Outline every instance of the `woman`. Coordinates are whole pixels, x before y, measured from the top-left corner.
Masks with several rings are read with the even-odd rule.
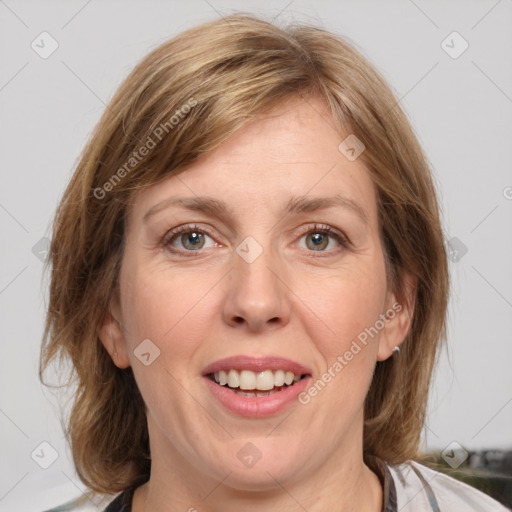
[[[433,364],[444,336],[448,286],[447,266],[436,198],[428,164],[406,118],[383,79],[358,52],[337,37],[315,27],[301,26],[284,30],[251,16],[235,15],[188,30],[155,50],[138,65],[113,98],[85,151],[57,212],[51,250],[52,276],[42,369],[58,355],[71,359],[78,386],[69,424],[73,457],[80,478],[93,492],[116,496],[106,511],[246,510],[477,511],[506,510],[486,495],[416,463]]]

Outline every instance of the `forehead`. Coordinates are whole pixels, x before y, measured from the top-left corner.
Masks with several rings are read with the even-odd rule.
[[[340,129],[328,111],[327,103],[320,99],[293,99],[274,109],[271,113],[251,122],[232,136],[214,151],[189,167],[142,192],[137,198],[131,214],[139,219],[154,205],[171,197],[191,198],[197,196],[215,197],[227,204],[229,211],[253,215],[257,212],[279,214],[279,209],[295,197],[306,196],[311,199],[338,195],[362,205],[370,222],[376,221],[376,202],[374,186],[367,169],[360,158],[351,162],[339,148],[340,143],[350,134],[349,130]]]

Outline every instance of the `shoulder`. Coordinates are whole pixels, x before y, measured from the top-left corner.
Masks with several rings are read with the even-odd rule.
[[[84,496],[67,502],[54,508],[49,509],[45,509],[45,512],[98,512],[98,506],[91,500]]]
[[[397,510],[404,512],[442,512],[446,510],[461,512],[505,512],[509,510],[498,502],[482,492],[441,472],[436,471],[414,461],[410,461],[396,466],[389,466],[390,471],[396,488],[397,502]]]
[[[103,510],[112,500],[112,496],[110,495],[89,494],[90,495],[84,494],[77,498],[70,500],[65,503],[50,509],[46,508],[43,512],[98,512]]]

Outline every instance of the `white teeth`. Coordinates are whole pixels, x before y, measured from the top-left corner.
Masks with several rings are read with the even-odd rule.
[[[252,390],[256,389],[256,376],[254,372],[246,370],[244,370],[240,372],[240,386],[239,384],[240,389],[245,390]]]
[[[274,375],[274,378],[275,386],[280,386],[284,385],[285,381],[285,372],[282,370],[277,370]]]
[[[269,394],[273,394],[277,391],[264,391],[246,392],[238,390],[235,390],[235,393],[241,396],[249,397],[266,396],[271,395]]]
[[[265,370],[265,371],[258,373],[256,380],[256,389],[264,391],[273,389],[275,384],[273,372],[270,370]]]
[[[232,388],[236,388],[239,387],[240,383],[239,372],[235,370],[231,369],[229,372],[228,377],[228,383],[227,381],[228,386]]]
[[[291,371],[277,370],[274,372],[271,370],[266,370],[255,373],[249,370],[237,370],[231,369],[227,371],[223,370],[213,373],[214,381],[223,386],[228,386],[233,389],[238,388],[242,391],[238,392],[243,396],[261,396],[267,393],[259,393],[259,391],[271,391],[275,388],[282,388],[285,384],[288,386],[298,382],[301,378],[301,374],[295,374]],[[245,393],[243,391],[256,391],[258,394],[250,393]]]
[[[252,392],[253,393],[247,392],[237,391],[237,395],[238,394],[241,396],[249,397],[253,397],[257,396],[256,393]]]

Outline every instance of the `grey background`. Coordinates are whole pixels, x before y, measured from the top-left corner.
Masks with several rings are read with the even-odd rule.
[[[450,263],[453,286],[449,322],[449,344],[437,372],[424,437],[424,449],[442,449],[454,441],[467,449],[512,448],[512,237],[512,58],[512,0],[450,1],[403,0],[389,1],[276,1],[272,2],[210,1],[29,1],[0,0],[0,59],[1,156],[0,220],[2,240],[0,274],[1,339],[0,376],[0,419],[2,450],[0,473],[0,511],[38,511],[81,493],[63,437],[57,398],[38,384],[37,367],[45,307],[45,284],[42,280],[43,237],[49,236],[49,222],[85,141],[117,86],[135,64],[155,45],[188,27],[240,9],[284,22],[291,20],[315,23],[347,37],[376,65],[392,85],[406,110],[432,163],[440,189],[445,228],[457,252]],[[51,56],[44,60],[30,46],[43,30],[49,32],[60,46]],[[470,44],[468,50],[454,60],[440,45],[455,30]],[[39,465],[51,462],[52,451],[39,443],[48,441],[59,456],[46,470]],[[462,46],[452,39],[447,41],[456,50]]]

